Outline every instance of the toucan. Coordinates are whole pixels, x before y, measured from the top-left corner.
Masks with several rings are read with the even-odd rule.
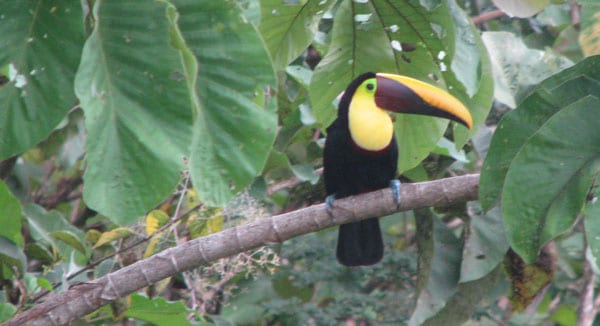
[[[323,174],[327,196],[326,206],[331,215],[334,200],[391,186],[396,203],[400,204],[400,184],[396,178],[398,147],[395,139],[393,120],[388,112],[428,115],[452,120],[471,128],[472,118],[467,108],[457,99],[445,91],[422,81],[401,75],[367,72],[354,79],[345,90],[339,102],[336,120],[328,127],[323,156],[324,169]],[[374,217],[356,222],[340,225],[336,253],[338,261],[343,265],[350,266],[374,265],[382,259],[384,248],[378,218]]]

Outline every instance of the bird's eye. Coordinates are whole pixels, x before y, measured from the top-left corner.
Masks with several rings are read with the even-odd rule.
[[[366,86],[367,90],[368,90],[372,91],[375,87],[375,85],[371,82],[369,83],[367,83]]]

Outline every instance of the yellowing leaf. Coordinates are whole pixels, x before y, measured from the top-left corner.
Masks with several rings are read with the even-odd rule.
[[[538,259],[533,264],[526,264],[515,252],[511,250],[507,253],[505,261],[505,267],[511,281],[512,286],[510,298],[514,310],[518,312],[522,311],[530,305],[533,301],[550,282],[556,269],[555,262],[556,259],[554,249],[548,245],[542,251]]]
[[[192,238],[195,238],[208,235],[222,230],[222,227],[224,218],[221,209],[208,207],[204,206],[198,213],[191,216],[188,221],[187,224]]]
[[[600,5],[596,4],[586,4],[582,10],[582,29],[579,37],[579,41],[582,51],[585,56],[590,56],[600,54],[600,12],[596,11],[600,9]]]
[[[90,229],[86,232],[85,239],[87,242],[88,243],[97,243],[100,238],[102,234],[103,233],[95,229]]]
[[[155,249],[160,240],[160,237],[154,237],[152,238],[151,238],[144,252],[144,256],[142,257],[146,258],[151,256],[155,253]]]
[[[146,217],[146,235],[150,235],[154,233],[161,227],[167,223],[171,218],[164,212],[160,210],[152,210]]]
[[[197,192],[194,188],[189,188],[186,194],[185,203],[187,208],[190,209],[196,206],[201,203],[200,199]]]
[[[102,233],[100,237],[96,243],[93,247],[93,249],[97,248],[101,246],[109,243],[113,241],[126,238],[134,234],[134,232],[129,229],[123,227],[119,227],[110,231]]]

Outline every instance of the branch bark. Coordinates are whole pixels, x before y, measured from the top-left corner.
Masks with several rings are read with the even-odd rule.
[[[333,216],[329,216],[323,203],[287,213],[255,221],[235,227],[204,237],[195,239],[164,251],[95,280],[74,285],[65,292],[50,296],[47,300],[16,316],[4,325],[62,325],[78,319],[108,303],[177,273],[204,265],[219,259],[262,246],[285,241],[291,238],[337,225],[377,216],[383,216],[402,211],[425,207],[444,206],[459,202],[477,199],[479,178],[478,173],[463,176],[412,184],[403,184],[401,191],[401,205],[395,205],[390,188],[334,201]]]

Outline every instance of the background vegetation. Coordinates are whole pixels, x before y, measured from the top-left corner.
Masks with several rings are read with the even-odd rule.
[[[336,97],[354,77],[367,70],[406,74],[446,89],[469,106],[477,126],[471,131],[430,117],[396,116],[395,129],[401,151],[398,170],[408,182],[481,171],[480,201],[389,216],[382,220],[387,251],[380,265],[349,269],[336,264],[334,254],[336,230],[326,230],[229,258],[169,278],[88,315],[82,323],[102,324],[135,320],[166,326],[211,322],[219,324],[440,324],[592,324],[600,304],[600,296],[594,296],[600,251],[600,227],[597,180],[600,164],[600,57],[600,4],[593,0],[568,1],[448,0],[231,0],[87,0],[0,0],[0,253],[0,321],[42,302],[47,292],[61,292],[76,283],[104,275],[168,247],[236,225],[323,201],[324,193],[320,178],[324,129],[334,118]]]

